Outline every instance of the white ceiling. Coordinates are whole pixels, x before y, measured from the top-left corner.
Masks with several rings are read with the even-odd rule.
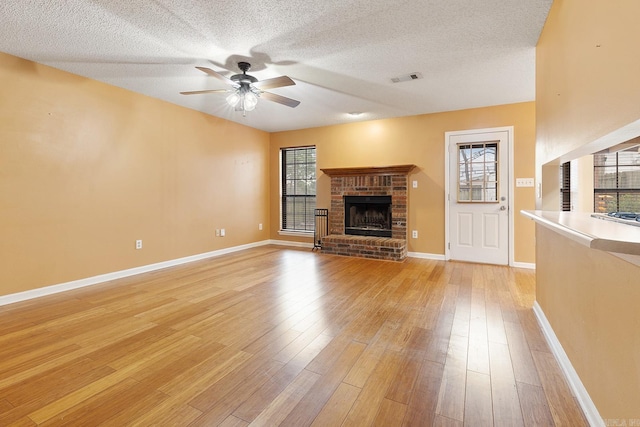
[[[535,100],[535,46],[553,0],[279,0],[28,0],[3,0],[0,4],[0,51],[41,63],[270,132],[314,127],[347,122],[438,112]],[[296,109],[264,100],[246,118],[226,105],[224,94],[180,95],[180,91],[227,88],[223,82],[201,72],[195,66],[209,67],[227,76],[240,72],[235,64],[241,59],[253,64],[249,73],[260,80],[287,74],[297,85],[270,90],[275,93],[302,101]],[[417,72],[425,78],[393,84],[391,78]],[[355,119],[346,113],[364,112]]]

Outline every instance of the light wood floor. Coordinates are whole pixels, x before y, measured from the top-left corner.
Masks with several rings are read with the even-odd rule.
[[[430,425],[451,426],[581,426],[587,424],[539,330],[532,311],[535,281],[533,271],[494,266],[412,259],[399,263],[323,255],[301,250],[267,246],[0,308],[0,425],[225,426],[370,426]]]

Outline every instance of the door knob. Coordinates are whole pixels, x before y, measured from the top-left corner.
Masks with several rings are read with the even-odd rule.
[[[506,210],[506,208],[503,204],[503,206],[500,206],[500,210],[502,211]]]

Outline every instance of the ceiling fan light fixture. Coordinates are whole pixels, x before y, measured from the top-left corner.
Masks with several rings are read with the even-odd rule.
[[[254,110],[256,106],[258,101],[258,97],[251,91],[247,91],[244,93],[243,100],[243,106],[244,106],[243,110],[248,111],[252,111]]]
[[[230,94],[226,99],[227,102],[229,106],[234,107],[240,102],[241,98],[240,94],[236,91]]]
[[[244,113],[254,110],[258,102],[258,96],[251,88],[244,86],[239,87],[226,98],[228,105]]]

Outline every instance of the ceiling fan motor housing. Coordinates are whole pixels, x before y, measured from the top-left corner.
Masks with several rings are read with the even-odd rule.
[[[251,68],[251,64],[247,62],[238,62],[238,68],[244,72],[241,74],[236,74],[230,77],[231,80],[235,82],[240,84],[244,83],[249,84],[256,83],[258,80],[254,77],[245,73]]]

